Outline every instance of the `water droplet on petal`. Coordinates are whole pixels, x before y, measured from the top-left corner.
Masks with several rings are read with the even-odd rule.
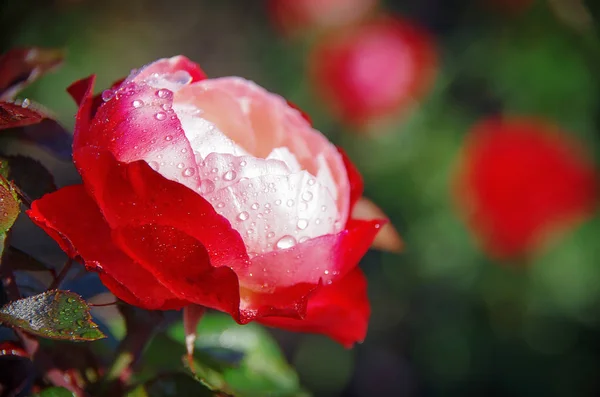
[[[246,166],[247,164],[247,162],[245,161],[241,161],[239,165],[242,167]]]
[[[313,194],[309,191],[307,191],[303,193],[301,197],[304,201],[311,201],[313,197]]]
[[[139,100],[135,100],[132,102],[132,106],[135,108],[139,108],[143,106],[144,105],[143,101]]]
[[[327,271],[326,269],[324,272],[325,275],[328,275],[329,273],[328,269]]]
[[[315,184],[315,180],[311,178],[312,179],[309,179],[307,183],[308,183],[309,186],[311,186]]]
[[[200,193],[203,194],[208,194],[212,193],[215,189],[215,185],[212,181],[208,180],[203,180],[200,187]]]
[[[166,142],[167,141],[171,141],[173,138],[172,136],[168,135],[165,137]]]
[[[276,247],[279,249],[285,249],[290,248],[296,245],[296,241],[294,237],[289,235],[285,235],[276,242]]]
[[[217,205],[217,208],[222,208],[226,205],[222,202],[219,202]]]
[[[153,170],[158,171],[160,167],[158,162],[154,161],[151,161],[150,160],[149,165]]]
[[[278,198],[275,202],[275,205],[279,206],[280,204],[281,206],[282,201],[279,199]]]
[[[251,209],[256,210],[259,208],[259,204],[258,203],[254,203],[251,205]]]
[[[244,221],[248,219],[249,217],[249,216],[248,212],[244,211],[238,214],[237,219],[240,221]]]
[[[308,220],[304,219],[299,219],[297,223],[297,228],[300,230],[305,230],[308,225]]]
[[[178,169],[183,169],[184,165],[183,163],[178,163],[177,166]]]
[[[190,167],[187,167],[183,172],[183,176],[186,177],[190,177],[194,175],[195,173],[195,169]]]
[[[104,90],[101,95],[103,101],[105,102],[109,101],[114,97],[114,93],[112,90],[108,89],[109,90]]]
[[[168,111],[172,108],[172,105],[169,103],[163,103],[165,104],[161,104],[163,105],[161,106],[163,110]]]
[[[326,211],[327,207],[324,205],[321,206],[321,211],[324,212]]]
[[[231,181],[235,179],[237,175],[235,171],[230,170],[223,175],[223,179],[227,181]]]
[[[270,232],[267,234],[267,238],[272,238],[276,235],[275,234],[274,232]]]
[[[248,229],[247,232],[248,236],[249,235],[254,233],[254,230],[252,229]]]
[[[161,98],[166,98],[170,96],[172,94],[170,90],[164,89],[160,89],[156,91],[156,95]]]
[[[165,120],[166,118],[166,113],[162,112],[158,112],[155,114],[155,118],[160,121]]]
[[[288,207],[292,207],[294,205],[295,201],[292,199],[288,199],[290,200],[287,200],[286,204]]]
[[[299,243],[303,243],[309,240],[309,237],[305,236],[303,237],[301,237],[298,241]]]

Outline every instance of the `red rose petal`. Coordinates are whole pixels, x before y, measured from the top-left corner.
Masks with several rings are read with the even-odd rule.
[[[239,286],[236,274],[229,267],[212,267],[208,253],[203,245],[199,241],[174,227],[155,224],[147,224],[139,226],[129,226],[117,229],[114,234],[115,241],[121,248],[125,252],[137,262],[143,265],[158,280],[182,299],[200,305],[230,313],[234,318],[239,319]]]
[[[31,219],[59,243],[62,249],[72,258],[82,257],[87,269],[101,272],[101,279],[114,294],[127,302],[148,309],[171,309],[184,307],[188,302],[180,299],[156,281],[156,278],[124,253],[112,242],[111,231],[99,210],[82,185],[64,187],[35,201],[27,212]]]
[[[309,300],[306,316],[301,320],[289,318],[277,318],[269,317],[260,319],[259,322],[263,324],[293,331],[325,334],[347,347],[351,347],[353,343],[363,341],[366,336],[370,307],[367,295],[367,284],[365,276],[357,267],[354,271],[329,286],[325,286],[318,290]]]
[[[117,162],[111,154],[98,151],[94,148],[85,148],[74,152],[74,158],[80,169],[85,185],[89,188],[109,224],[115,229],[131,225],[136,226],[151,224],[171,226],[195,238],[203,244],[207,251],[213,267],[226,266],[236,269],[246,267],[248,259],[243,241],[238,232],[232,228],[228,220],[218,214],[211,205],[203,197],[179,183],[171,181],[154,171],[143,161],[128,164]]]

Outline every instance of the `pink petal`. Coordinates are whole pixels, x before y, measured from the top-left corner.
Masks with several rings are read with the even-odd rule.
[[[169,90],[157,90],[149,86],[132,83],[124,83],[116,92],[113,97],[99,108],[91,125],[87,128],[86,121],[92,105],[89,91],[86,99],[78,112],[74,146],[74,151],[85,146],[93,146],[105,148],[111,152],[118,161],[125,162],[144,160],[168,179],[176,180],[193,189],[199,186],[196,162],[189,143],[174,112],[171,108],[173,95]]]
[[[375,236],[385,221],[378,220],[370,221],[351,220],[348,224],[348,228],[337,234],[324,235],[293,246],[287,249],[266,253],[253,257],[251,265],[245,269],[244,273],[238,272],[242,284],[249,288],[261,291],[267,291],[271,288],[285,286],[290,286],[301,282],[316,284],[321,279],[325,285],[329,285],[345,275],[355,268],[368,249]]]

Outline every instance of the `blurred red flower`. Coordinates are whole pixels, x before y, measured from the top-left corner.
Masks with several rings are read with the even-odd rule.
[[[464,146],[454,192],[461,212],[465,215],[469,225],[490,255],[500,259],[520,257],[548,242],[548,238],[560,232],[564,232],[592,213],[596,205],[597,182],[595,169],[591,160],[580,145],[571,138],[560,132],[556,126],[540,120],[523,118],[507,119],[492,118],[479,123],[472,130]]]
[[[338,118],[347,123],[358,127],[395,115],[404,108],[421,99],[430,87],[434,79],[436,67],[436,49],[430,37],[424,30],[405,20],[388,17],[381,17],[360,25],[343,30],[324,38],[313,50],[310,60],[310,71],[314,88]]]
[[[275,26],[283,33],[287,35],[292,35],[313,30],[319,30],[333,28],[337,28],[354,23],[360,20],[377,6],[379,0],[268,0],[267,7],[270,19]]]

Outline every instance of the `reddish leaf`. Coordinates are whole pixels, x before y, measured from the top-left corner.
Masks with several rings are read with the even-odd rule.
[[[0,100],[7,100],[11,99],[22,89],[43,74],[47,72],[60,64],[64,57],[63,51],[55,49],[46,49],[34,47],[28,48],[17,48],[9,51],[0,57]]]
[[[22,104],[7,102],[0,102],[0,130],[25,126],[39,123],[46,117],[36,109],[28,107],[29,102],[23,102]]]

